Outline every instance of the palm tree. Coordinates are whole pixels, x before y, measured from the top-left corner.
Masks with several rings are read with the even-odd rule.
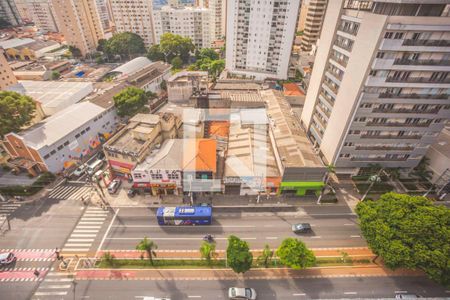
[[[321,190],[321,195],[320,193],[319,197],[317,201],[317,204],[320,204],[321,198],[322,198],[327,187],[329,182],[330,176],[330,174],[335,174],[335,166],[332,164],[327,164],[326,167],[327,171],[324,178],[324,185]]]
[[[144,239],[140,241],[138,245],[136,246],[136,250],[138,250],[145,251],[147,254],[149,258],[151,265],[153,265],[153,256],[157,257],[156,256],[156,252],[153,250],[156,250],[158,248],[156,244],[152,241],[150,240],[146,237],[144,237]]]
[[[268,244],[266,244],[261,255],[257,258],[258,262],[262,263],[265,267],[266,268],[268,268],[273,256],[274,252],[275,251],[271,250]]]
[[[216,255],[215,248],[216,250],[216,245],[215,243],[203,242],[199,250],[202,258],[206,259],[209,266],[211,263],[211,259],[215,257]]]
[[[380,174],[383,169],[382,169],[375,175],[370,176],[368,180],[370,183],[369,187],[368,188],[363,196],[360,201],[364,201],[367,196],[369,193],[374,184],[377,183],[381,182],[381,179]]]

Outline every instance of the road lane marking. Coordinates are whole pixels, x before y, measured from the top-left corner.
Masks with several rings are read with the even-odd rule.
[[[71,234],[70,238],[71,237],[96,237],[96,234]]]
[[[400,290],[402,291],[395,291],[395,293],[407,293],[407,291],[406,291]]]
[[[70,248],[64,248],[63,247],[62,252],[66,252],[70,253],[75,252],[85,252],[89,251],[90,248],[74,248],[68,247]]]
[[[38,288],[41,289],[66,289],[71,287],[70,283],[69,285],[42,285]]]
[[[346,226],[353,226],[357,224],[352,223],[347,223],[343,225]]]
[[[33,295],[36,296],[62,296],[67,295],[68,292],[66,291],[62,292],[37,292]]]
[[[98,225],[94,226],[78,226],[80,225],[76,226],[76,229],[99,229],[102,227],[100,226],[96,226]]]
[[[92,242],[95,240],[93,239],[68,239],[69,244],[71,242]]]
[[[109,233],[114,222],[117,217],[118,213],[119,213],[120,209],[117,209],[115,212],[113,217],[101,241],[101,242],[98,247],[96,254],[101,250],[101,248],[103,245],[107,236]]]
[[[87,224],[85,225],[92,224],[92,225],[96,224],[100,225],[104,223],[103,222],[95,221],[81,221],[77,224]]]
[[[359,235],[352,235],[349,237],[354,238],[361,238],[361,236]]]
[[[303,293],[294,293],[293,296],[304,296],[307,294]]]
[[[192,295],[188,295],[188,298],[202,298],[202,296],[200,296],[194,295],[196,296]]]
[[[88,247],[92,245],[92,243],[69,243],[65,244],[65,247]]]
[[[266,239],[271,240],[275,240],[279,238],[277,237],[266,237]]]
[[[98,229],[76,229],[72,232],[75,233],[96,233],[100,230]]]
[[[345,295],[355,295],[358,293],[356,292],[344,292]]]
[[[84,217],[79,221],[83,222],[88,221],[103,221],[107,218],[105,217],[101,218],[93,217]]]

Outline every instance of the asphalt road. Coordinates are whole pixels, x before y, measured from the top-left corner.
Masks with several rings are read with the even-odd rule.
[[[448,297],[450,294],[446,292],[444,288],[423,277],[391,277],[357,278],[331,278],[315,279],[279,280],[217,281],[98,281],[79,281],[63,299],[93,299],[97,300],[106,299],[110,300],[115,299],[126,300],[142,299],[146,296],[163,297],[170,297],[171,300],[198,299],[212,300],[217,299],[227,299],[227,289],[232,286],[245,286],[254,288],[258,295],[258,300],[269,300],[279,299],[283,300],[306,299],[364,298],[393,298],[396,292],[413,293],[425,297]]]
[[[357,224],[357,218],[345,207],[322,206],[296,209],[290,207],[272,210],[268,209],[240,209],[232,208],[214,209],[212,225],[200,226],[161,226],[157,223],[154,209],[142,208],[121,208],[117,210],[117,214],[105,239],[102,249],[134,249],[137,243],[146,236],[156,242],[160,249],[198,249],[203,236],[207,234],[213,235],[217,242],[217,249],[225,249],[227,236],[233,234],[249,242],[252,248],[257,249],[263,248],[266,243],[273,247],[278,246],[282,239],[286,237],[296,237],[302,239],[309,247],[318,248],[367,246]],[[291,231],[291,225],[302,222],[310,223],[312,227],[312,233],[297,235]]]

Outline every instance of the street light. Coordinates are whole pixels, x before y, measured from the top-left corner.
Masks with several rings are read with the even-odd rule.
[[[369,192],[375,183],[381,182],[380,174],[382,170],[382,168],[378,173],[378,174],[370,176],[368,180],[371,183],[366,191],[366,192],[363,196],[360,201],[364,201],[364,200],[367,196]]]

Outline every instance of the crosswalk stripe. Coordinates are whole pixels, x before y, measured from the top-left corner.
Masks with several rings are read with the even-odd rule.
[[[105,217],[101,218],[93,217],[85,217],[83,216],[80,221],[82,222],[89,221],[103,221],[107,218]]]
[[[83,215],[86,216],[106,216],[110,213],[106,211],[102,211],[103,212],[87,212]]]
[[[80,198],[85,194],[87,194],[91,188],[88,188],[84,187],[80,189],[72,194],[69,199],[74,199],[76,200]]]
[[[99,232],[99,229],[87,230],[79,229],[81,230],[76,229],[72,232],[75,233],[94,233]]]
[[[37,292],[33,295],[38,296],[62,296],[67,295],[68,292],[66,291],[63,291],[59,292]]]
[[[98,224],[103,224],[103,222],[97,221],[81,221],[77,224],[86,224],[84,225],[93,224],[91,225]]]
[[[64,186],[61,186],[53,190],[49,193],[49,197],[51,198],[55,197],[60,193],[67,190],[68,189]]]
[[[62,251],[65,252],[75,251],[78,252],[78,251],[80,252],[89,251],[90,248],[63,248]]]
[[[102,210],[102,208],[96,207],[90,207],[86,210],[89,211],[95,211]]]
[[[95,240],[93,239],[68,239],[68,242],[92,242]]]
[[[74,275],[74,273],[57,272],[56,272],[51,272],[46,275],[48,276],[67,276]]]
[[[65,249],[67,247],[89,247],[93,244],[91,243],[68,243],[64,245]]]
[[[80,225],[82,226],[78,225],[77,224],[76,229],[99,229],[102,227],[97,225],[93,226],[90,226],[89,224],[88,226]]]
[[[70,283],[69,285],[42,285],[38,288],[41,289],[67,289],[71,287]]]
[[[47,278],[46,277],[45,282],[69,282],[73,281],[73,278],[54,278],[56,279],[51,278]]]
[[[79,187],[75,187],[71,186],[69,187],[65,187],[58,191],[52,195],[48,195],[52,198],[64,198],[64,196],[70,195],[70,193],[78,188]]]

